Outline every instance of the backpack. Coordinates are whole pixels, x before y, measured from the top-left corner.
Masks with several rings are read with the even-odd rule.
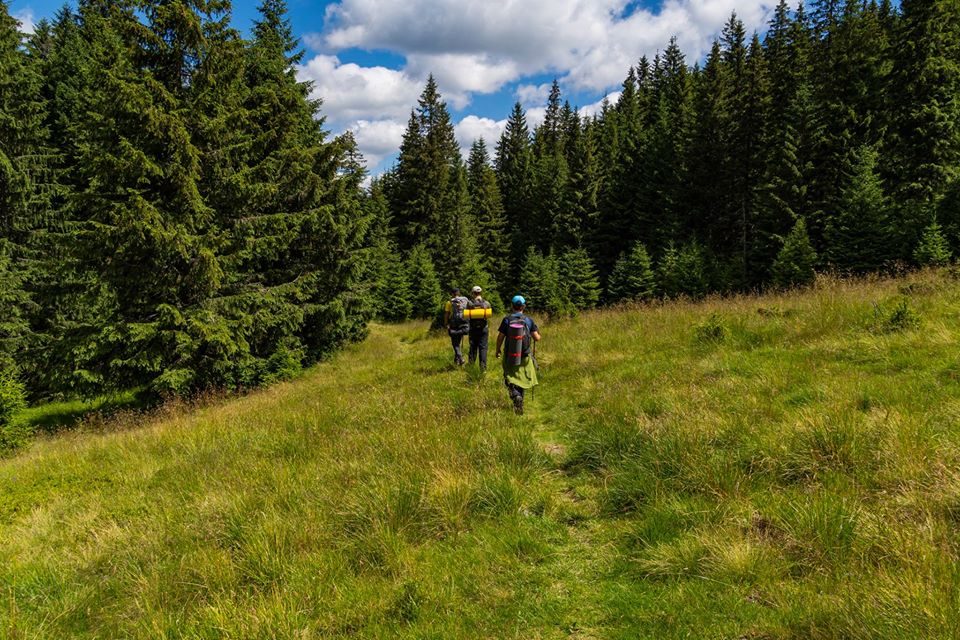
[[[487,318],[474,315],[472,315],[469,321],[471,329],[482,329],[488,326]],[[471,299],[467,307],[468,310],[478,310],[491,309],[490,303],[486,300],[480,300],[479,302]]]
[[[450,299],[451,309],[449,320],[450,331],[454,333],[462,332],[466,331],[468,327],[468,323],[464,315],[464,311],[469,303],[468,298],[461,296],[457,296]]]
[[[509,327],[518,324],[522,327],[519,337],[515,338],[511,335],[507,336],[511,339],[510,349],[508,349],[508,355],[513,358],[513,364],[519,365],[522,358],[530,357],[532,343],[529,318],[520,313],[508,315]],[[520,347],[519,351],[513,351],[513,339],[520,343]]]

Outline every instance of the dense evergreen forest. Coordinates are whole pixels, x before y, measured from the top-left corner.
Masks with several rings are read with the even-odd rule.
[[[732,16],[705,59],[691,65],[675,42],[628,70],[618,99],[588,119],[565,101],[555,81],[543,122],[531,130],[518,103],[494,149],[480,139],[462,159],[448,110],[432,77],[412,111],[396,165],[364,189],[365,168],[350,134],[329,137],[308,85],[295,79],[300,53],[282,0],[265,0],[249,40],[230,27],[227,0],[83,0],[25,39],[0,0],[0,388],[24,387],[34,399],[140,387],[157,394],[252,386],[288,375],[363,334],[375,315],[390,321],[435,314],[447,284],[483,285],[493,303],[519,290],[539,313],[562,315],[602,303],[803,285],[821,268],[856,273],[948,262],[960,249],[960,1],[817,0],[792,10],[781,1],[762,40]]]
[[[391,230],[380,240],[387,256],[408,255],[405,268],[396,257],[388,259],[392,298],[385,314],[399,318],[433,308],[440,295],[437,283],[480,283],[503,293],[521,291],[541,313],[562,314],[604,302],[801,285],[812,280],[816,268],[856,273],[946,262],[960,247],[960,6],[957,0],[910,1],[816,0],[793,10],[783,1],[776,7],[764,38],[747,34],[741,21],[732,16],[703,62],[691,65],[674,40],[652,60],[642,59],[627,74],[618,98],[595,117],[584,118],[564,100],[555,81],[543,121],[532,130],[517,103],[494,150],[478,139],[464,164],[460,157],[447,110],[431,78],[410,118],[396,168],[375,181],[370,195],[380,226]]]
[[[244,388],[286,376],[350,340],[362,338],[372,310],[364,249],[370,226],[361,185],[366,175],[351,136],[328,139],[308,85],[297,81],[294,68],[300,57],[283,0],[265,0],[249,41],[229,26],[228,1],[167,1],[83,0],[75,11],[67,7],[23,42],[4,2],[0,4],[0,354],[7,388],[14,371],[35,399],[55,395],[92,395],[115,389],[141,389],[159,395],[209,387]]]

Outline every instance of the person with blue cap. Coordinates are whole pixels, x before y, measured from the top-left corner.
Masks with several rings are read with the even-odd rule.
[[[500,359],[503,352],[504,343],[507,342],[507,350],[502,359],[505,386],[513,403],[515,412],[519,415],[523,414],[525,390],[534,388],[538,383],[535,355],[535,343],[541,340],[538,326],[532,318],[524,314],[526,303],[524,296],[517,295],[512,298],[512,313],[503,318],[499,328],[496,347],[496,358]]]

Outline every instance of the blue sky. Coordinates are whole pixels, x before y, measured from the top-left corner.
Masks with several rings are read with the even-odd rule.
[[[629,67],[643,55],[651,57],[675,34],[688,59],[700,59],[734,9],[750,29],[763,30],[775,0],[326,0],[288,0],[291,21],[306,53],[299,76],[315,83],[315,96],[323,99],[327,128],[334,133],[352,129],[374,175],[392,164],[408,117],[429,72],[434,74],[451,110],[461,146],[466,149],[476,137],[483,136],[492,149],[514,101],[521,100],[533,125],[541,118],[550,82],[558,77],[565,98],[590,113],[606,95],[614,96]],[[13,0],[10,11],[28,27],[42,17],[52,17],[63,0]],[[257,2],[235,3],[233,17],[235,26],[246,32],[255,18]]]

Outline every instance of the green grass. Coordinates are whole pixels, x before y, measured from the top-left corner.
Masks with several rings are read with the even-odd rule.
[[[113,428],[120,424],[128,424],[134,415],[147,410],[149,406],[145,397],[135,391],[128,391],[85,400],[76,399],[51,402],[26,409],[15,415],[10,423],[0,428],[0,458],[10,455],[37,435],[51,435],[79,427],[89,430],[94,426]]]
[[[122,417],[40,439],[0,465],[0,638],[324,638],[960,638],[960,284],[946,274],[924,273],[902,280],[845,283],[825,280],[810,292],[603,311],[544,325],[539,352],[543,381],[523,418],[514,417],[499,377],[452,370],[446,338],[426,335],[425,325],[374,326],[371,337],[294,381],[202,408],[169,407],[151,419]]]

